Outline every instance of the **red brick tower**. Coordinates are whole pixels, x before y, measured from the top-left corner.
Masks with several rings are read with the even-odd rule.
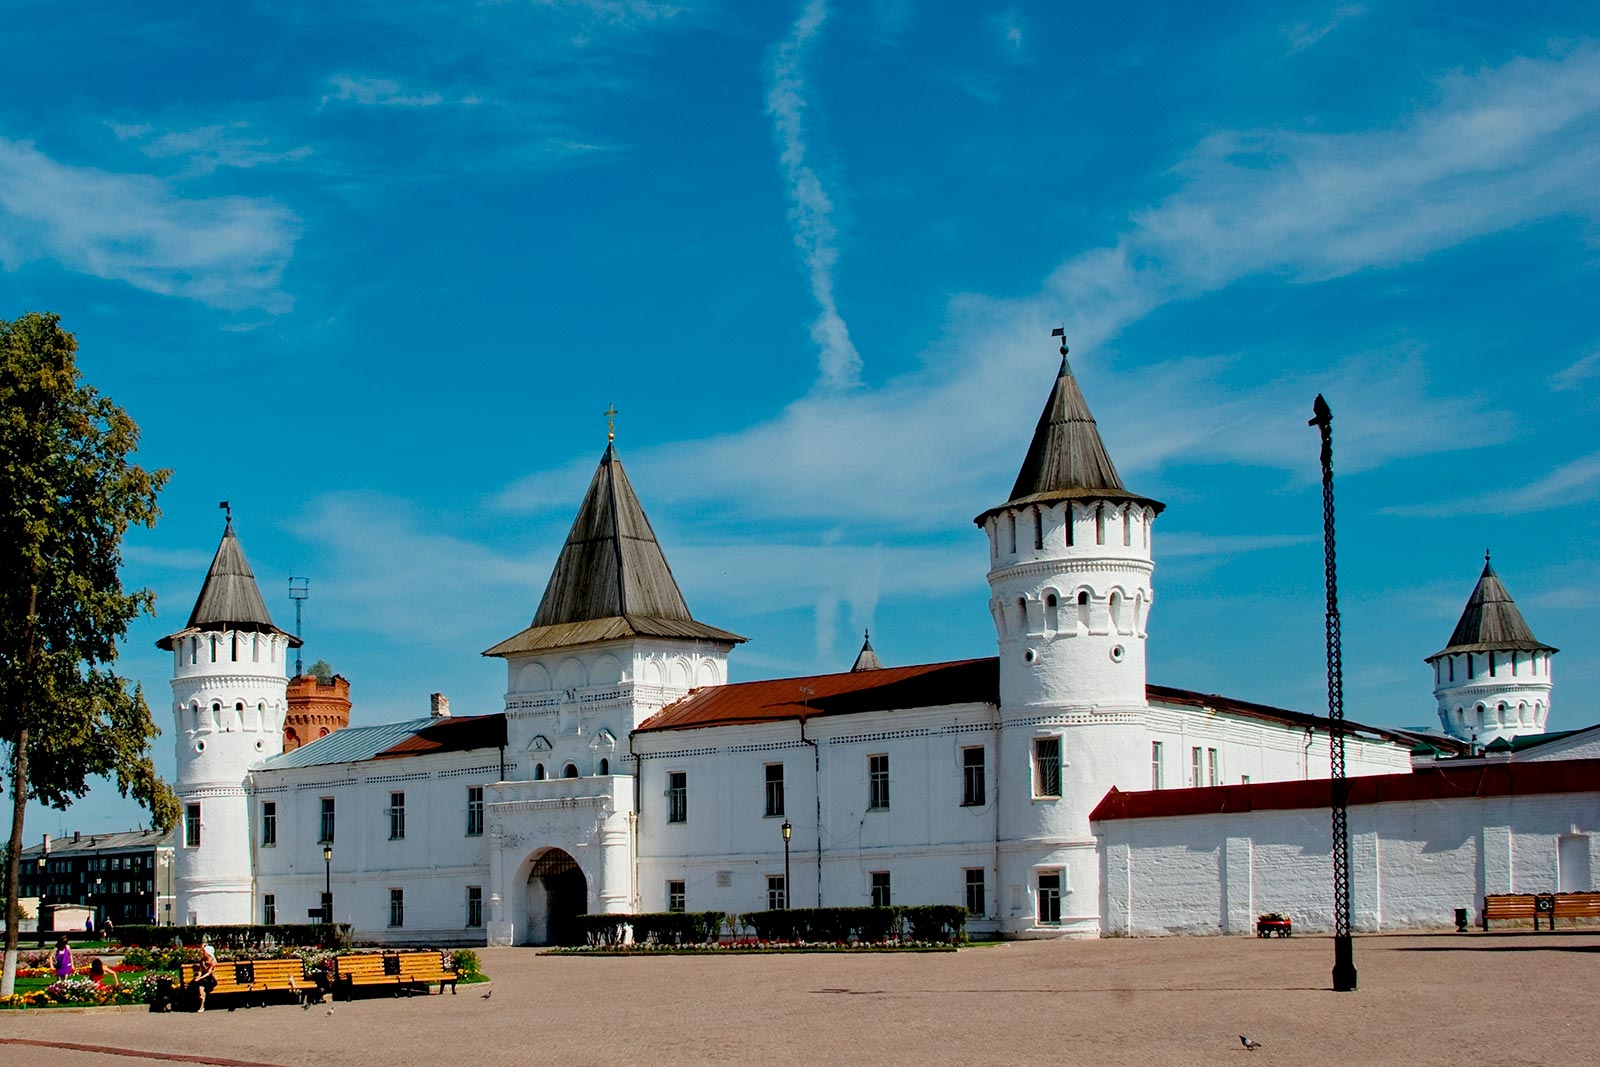
[[[326,684],[313,675],[307,674],[290,679],[287,684],[287,711],[283,728],[283,751],[290,751],[348,725],[350,717],[349,681],[337,674]]]

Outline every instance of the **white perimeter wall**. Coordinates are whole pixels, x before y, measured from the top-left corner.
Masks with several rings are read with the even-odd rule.
[[[1360,931],[1449,926],[1456,908],[1465,908],[1479,922],[1484,894],[1592,890],[1600,862],[1595,841],[1600,828],[1600,792],[1409,801],[1354,806],[1349,809],[1353,926]],[[1297,930],[1332,930],[1331,816],[1327,808],[1304,809],[1109,820],[1093,824],[1101,843],[1103,932],[1109,936],[1184,934],[1254,933],[1255,916],[1268,910],[1289,913]]]

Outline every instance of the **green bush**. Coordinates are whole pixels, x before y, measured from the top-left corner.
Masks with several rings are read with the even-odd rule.
[[[631,927],[633,944],[677,946],[707,943],[716,939],[722,929],[725,913],[719,911],[627,914],[597,914],[578,916],[577,923],[584,935],[585,943],[592,947],[613,947],[625,944]]]
[[[921,905],[904,907],[903,912],[912,940],[922,942],[955,944],[967,941],[965,924],[967,917],[966,908],[955,905]]]
[[[464,978],[481,974],[478,954],[473,949],[458,949],[453,952],[452,959],[453,967],[459,977]]]

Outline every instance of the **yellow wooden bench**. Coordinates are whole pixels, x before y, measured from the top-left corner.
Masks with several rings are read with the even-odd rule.
[[[242,994],[247,1003],[254,999],[263,1002],[267,993],[287,992],[298,998],[305,998],[317,989],[315,983],[306,978],[302,961],[296,958],[217,961],[213,974],[217,983],[207,996]],[[200,964],[184,963],[179,967],[180,988],[191,997],[197,996],[195,984],[201,969]]]
[[[456,992],[457,974],[447,953],[442,951],[399,952],[399,958],[402,981],[421,985],[426,993],[429,986],[437,983],[441,996],[447,984],[454,996]]]
[[[441,995],[445,984],[449,985],[454,995],[457,976],[455,971],[445,965],[443,953],[435,951],[356,954],[339,956],[333,960],[334,992],[342,999],[350,999],[356,986],[388,988],[397,996],[403,992],[410,994],[420,988],[425,995],[431,985],[438,984]]]

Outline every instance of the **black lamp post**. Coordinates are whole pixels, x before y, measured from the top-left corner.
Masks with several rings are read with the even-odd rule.
[[[98,928],[103,921],[101,913],[104,907],[103,900],[103,877],[97,874],[94,883],[94,898],[91,902],[91,912],[97,927],[96,931],[98,935]]]
[[[331,859],[333,852],[331,843],[324,843],[323,854],[325,862],[325,890],[323,896],[323,918],[325,924],[331,924],[333,920],[333,899],[331,891]]]
[[[784,907],[789,909],[791,893],[790,841],[792,834],[792,826],[786,818],[780,828],[784,844],[785,860]]]

